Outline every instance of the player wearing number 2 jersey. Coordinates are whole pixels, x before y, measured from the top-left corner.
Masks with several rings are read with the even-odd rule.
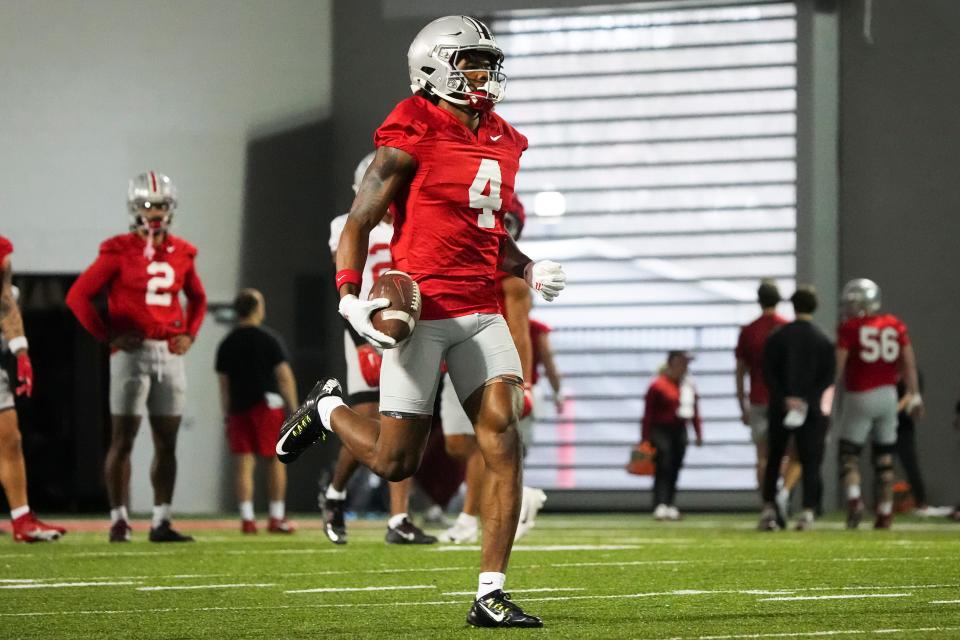
[[[917,418],[924,407],[919,393],[915,355],[904,324],[893,314],[880,314],[880,288],[868,279],[855,279],[846,284],[841,295],[841,302],[845,319],[839,327],[836,348],[838,381],[842,381],[844,390],[840,420],[841,439],[839,444],[840,460],[848,504],[847,527],[856,528],[862,518],[863,506],[859,468],[859,457],[865,443],[872,433],[875,468],[879,484],[876,509],[875,528],[889,528],[892,522],[893,478],[893,454],[897,439],[898,396],[896,386],[901,376],[906,383],[907,393],[902,402]]]
[[[184,404],[186,382],[182,357],[192,345],[206,312],[206,294],[195,268],[196,247],[167,231],[177,204],[175,188],[167,176],[149,170],[130,181],[128,203],[132,231],[103,241],[98,258],[77,280],[67,295],[67,303],[79,321],[98,340],[110,343],[112,437],[105,464],[105,476],[111,512],[110,542],[129,542],[132,530],[128,522],[130,452],[146,405],[152,431],[155,453],[151,474],[154,491],[154,513],[149,539],[154,542],[191,541],[170,527],[170,512],[176,472],[175,446]],[[101,291],[107,291],[107,319],[102,318],[93,301]],[[185,313],[180,304],[181,291],[188,299]]]
[[[517,423],[521,407],[523,381],[519,357],[497,303],[495,275],[497,268],[523,278],[549,302],[564,288],[565,278],[559,264],[547,261],[534,262],[524,255],[503,228],[503,208],[510,200],[526,139],[491,110],[503,96],[502,52],[485,24],[467,16],[448,16],[431,22],[416,36],[408,52],[408,69],[414,96],[400,103],[376,132],[377,155],[363,180],[341,235],[337,253],[339,310],[358,333],[386,348],[381,372],[380,419],[364,418],[344,405],[337,380],[323,379],[282,429],[277,451],[282,460],[292,460],[331,429],[361,462],[391,481],[411,476],[419,466],[429,433],[441,362],[445,360],[457,395],[472,423],[487,469],[482,508],[484,522],[478,594],[467,618],[470,625],[498,627],[541,627],[541,619],[524,613],[503,591],[506,569],[520,512],[521,460]],[[384,299],[365,301],[358,296],[371,233],[392,203],[396,211],[392,249],[396,267],[410,274],[419,283],[423,314],[410,338],[400,344],[372,327],[370,314],[389,303]]]

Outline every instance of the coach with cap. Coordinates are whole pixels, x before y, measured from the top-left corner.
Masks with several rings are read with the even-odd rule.
[[[674,503],[677,481],[683,462],[688,442],[688,425],[692,423],[695,431],[697,447],[702,445],[702,428],[696,391],[693,382],[687,374],[689,363],[694,357],[689,351],[675,351],[668,352],[667,361],[649,387],[646,394],[644,415],[642,421],[642,440],[651,444],[656,450],[655,461],[656,469],[654,483],[654,518],[658,520],[676,520],[680,518],[680,514]]]

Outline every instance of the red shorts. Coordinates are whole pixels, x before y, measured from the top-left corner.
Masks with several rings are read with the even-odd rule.
[[[275,450],[280,428],[284,419],[284,411],[278,408],[270,409],[264,401],[243,412],[229,415],[227,419],[227,436],[231,452],[235,454],[248,454],[253,453],[266,457],[275,455]]]

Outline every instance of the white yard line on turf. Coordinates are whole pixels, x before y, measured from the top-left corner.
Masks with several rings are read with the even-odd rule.
[[[851,594],[833,595],[811,596],[782,596],[757,599],[760,602],[785,601],[805,601],[828,600],[864,599],[875,598],[890,598],[913,597],[912,593],[882,593],[878,594]]]
[[[960,600],[937,600],[933,601],[928,602],[931,604],[960,604]]]
[[[0,585],[0,589],[36,589],[59,588],[99,587],[127,586],[141,584],[143,582],[123,581],[118,582],[70,582],[48,583],[28,583],[6,584]]]
[[[158,591],[181,590],[194,590],[240,588],[263,588],[276,586],[276,583],[238,583],[236,584],[219,584],[197,585],[184,585],[156,586],[138,587],[136,591],[153,592]]]
[[[773,638],[829,637],[834,636],[859,635],[891,635],[911,633],[945,633],[959,631],[960,627],[927,627],[925,628],[875,629],[853,630],[830,630],[795,632],[760,633],[725,635],[674,637],[664,640],[743,640]]]
[[[600,551],[633,550],[640,549],[640,545],[537,545],[533,546],[513,546],[512,552],[537,551],[545,552],[564,551]],[[482,548],[478,545],[453,545],[449,546],[442,546],[431,550],[435,552],[466,551],[477,551]]]
[[[379,586],[357,587],[341,587],[301,589],[284,591],[284,593],[291,594],[318,593],[358,592],[371,591],[408,590],[435,589],[436,587],[432,585],[397,585],[395,586]]]
[[[518,589],[511,588],[508,592],[512,594],[519,593],[548,592],[566,592],[585,591],[585,588],[540,588]],[[444,592],[440,595],[447,596],[473,596],[477,593],[474,591],[464,591],[462,592]]]

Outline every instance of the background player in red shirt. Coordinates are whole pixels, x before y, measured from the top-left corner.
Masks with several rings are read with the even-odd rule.
[[[690,352],[675,350],[668,353],[667,361],[661,372],[648,387],[645,398],[645,408],[642,420],[641,440],[652,444],[656,449],[656,468],[653,491],[654,503],[654,518],[658,520],[680,520],[680,514],[675,505],[676,486],[688,443],[688,424],[692,424],[695,432],[697,447],[702,446],[702,424],[698,408],[698,400],[695,388],[687,376],[689,363],[694,358]]]
[[[26,471],[17,414],[15,408],[15,395],[31,397],[33,384],[33,372],[21,315],[13,292],[12,281],[13,268],[10,256],[13,251],[13,244],[6,238],[0,235],[0,330],[3,343],[0,347],[0,352],[8,350],[16,356],[17,362],[16,382],[11,381],[5,369],[0,366],[0,480],[10,508],[14,541],[31,542],[56,540],[67,531],[63,528],[46,524],[37,519],[28,504]]]
[[[874,463],[880,493],[876,498],[876,513],[875,528],[890,528],[892,521],[893,493],[893,456],[897,442],[898,408],[897,380],[901,375],[907,387],[902,404],[917,420],[923,413],[923,404],[920,396],[915,354],[904,323],[892,314],[880,314],[881,293],[877,284],[867,279],[854,279],[845,285],[841,294],[842,310],[845,318],[838,329],[836,351],[838,387],[841,380],[845,391],[841,405],[839,450],[842,476],[848,503],[847,526],[854,529],[858,526],[864,510],[859,469],[859,456],[871,433],[874,445]]]
[[[282,459],[290,460],[332,428],[352,453],[375,472],[393,481],[408,476],[418,468],[428,436],[441,363],[445,359],[458,396],[474,426],[487,471],[483,502],[484,531],[478,593],[467,619],[475,626],[530,627],[543,625],[539,618],[525,614],[502,590],[519,513],[521,481],[521,451],[516,425],[522,407],[523,383],[520,359],[497,304],[495,273],[499,269],[523,278],[549,302],[564,288],[565,277],[558,263],[533,261],[523,254],[502,227],[502,210],[512,195],[520,156],[527,145],[527,139],[491,110],[503,95],[502,53],[485,24],[466,16],[448,16],[431,22],[415,38],[408,53],[410,79],[415,95],[399,103],[375,134],[377,154],[362,183],[341,237],[337,255],[340,313],[366,338],[392,348],[393,340],[372,328],[369,314],[388,303],[384,298],[366,302],[357,298],[369,235],[392,202],[396,209],[392,247],[396,267],[418,282],[422,298],[422,317],[408,341],[383,353],[379,420],[362,417],[342,404],[340,384],[334,379],[322,380],[281,432],[277,450]]]
[[[150,540],[154,542],[176,542],[193,540],[170,528],[171,506],[176,474],[175,446],[185,400],[186,381],[182,357],[191,347],[206,313],[206,295],[194,264],[197,250],[192,244],[168,232],[177,203],[176,190],[168,177],[150,170],[131,179],[128,192],[131,232],[110,238],[101,244],[98,258],[76,281],[67,295],[67,303],[85,329],[110,347],[112,436],[105,464],[105,476],[111,512],[110,542],[129,542],[132,531],[128,522],[130,455],[146,403],[155,451],[150,474],[155,496]],[[93,301],[105,289],[108,303],[107,319],[102,318]],[[186,314],[181,308],[180,291],[187,296]]]
[[[768,409],[769,393],[764,381],[762,366],[763,350],[767,339],[774,330],[788,322],[785,318],[776,313],[776,308],[782,297],[775,282],[771,280],[762,280],[757,291],[758,301],[761,307],[761,316],[741,329],[735,351],[736,363],[736,391],[743,424],[751,428],[751,436],[756,448],[757,460],[756,468],[758,488],[762,487],[768,456]],[[785,519],[789,494],[801,476],[802,470],[794,455],[790,455],[781,476],[784,485],[777,496],[777,505]],[[743,381],[749,377],[749,403]]]

